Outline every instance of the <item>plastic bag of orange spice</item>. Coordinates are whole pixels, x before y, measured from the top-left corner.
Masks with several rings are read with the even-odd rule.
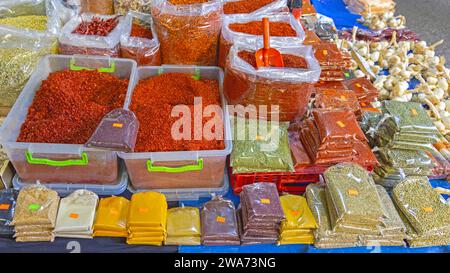
[[[152,4],[152,16],[154,20],[156,30],[161,43],[162,61],[163,64],[178,64],[212,66],[217,65],[218,45],[221,24],[222,2],[219,0],[154,0]]]
[[[305,37],[305,33],[299,21],[290,13],[287,12],[268,15],[256,15],[240,14],[225,16],[224,15],[220,39],[219,60],[219,66],[224,68],[229,51],[235,40],[236,41],[250,43],[255,43],[258,39],[262,39],[264,30],[262,20],[263,16],[269,18],[270,24],[270,28],[271,44],[282,46],[288,44],[301,44]]]
[[[225,14],[229,15],[230,14],[250,14],[254,15],[259,14],[266,14],[280,12],[285,12],[289,11],[287,4],[287,0],[225,0],[223,9]]]
[[[265,67],[257,69],[256,66],[255,51],[262,46],[262,42],[251,46],[252,45],[235,44],[231,49],[227,61],[224,82],[224,93],[230,105],[242,105],[246,107],[247,113],[250,113],[250,118],[269,119],[273,119],[278,112],[280,121],[292,121],[297,118],[301,118],[305,113],[312,93],[314,84],[318,81],[320,74],[320,67],[313,55],[311,46],[283,47],[276,47],[282,54],[285,66],[284,68]],[[237,112],[238,115],[245,114]]]

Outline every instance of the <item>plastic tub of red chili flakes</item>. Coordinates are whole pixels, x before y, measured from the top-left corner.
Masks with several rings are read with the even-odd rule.
[[[319,78],[321,70],[319,65],[313,54],[312,46],[293,46],[287,47],[272,46],[282,53],[285,67],[281,68],[277,67],[262,67],[258,69],[256,67],[255,51],[262,47],[262,42],[260,41],[256,44],[241,44],[236,41],[229,53],[226,66],[224,82],[224,93],[228,102],[233,105],[241,105],[245,107],[245,113],[236,112],[238,115],[245,114],[249,114],[250,118],[269,119],[274,118],[274,115],[279,114],[279,121],[292,121],[303,116],[305,113],[315,84]],[[278,105],[279,111],[276,110]],[[264,107],[267,107],[264,112]]]
[[[47,79],[51,73],[61,71],[97,70],[101,72],[110,74],[122,79],[131,80],[137,66],[133,60],[94,56],[76,56],[48,55],[41,60],[7,117],[0,131],[0,142],[23,183],[34,183],[38,180],[42,183],[101,184],[113,184],[118,178],[118,158],[116,152],[88,148],[81,144],[71,144],[18,142],[17,140],[21,132],[21,128],[28,116],[29,110],[37,92],[41,87],[43,81]],[[127,90],[131,89],[130,83]]]
[[[259,14],[264,14],[280,12],[285,12],[289,11],[287,4],[288,0],[225,0],[224,2],[223,13],[227,15],[232,14],[250,14],[254,15]]]
[[[127,26],[131,24],[131,20],[126,20],[125,16],[109,15],[102,15],[87,13],[86,13],[73,17],[70,21],[66,23],[62,29],[58,39],[59,43],[59,53],[67,55],[74,55],[78,54],[87,55],[98,55],[114,57],[120,57],[120,40],[121,36],[130,36],[131,27]]]
[[[224,68],[229,51],[234,42],[235,41],[251,43],[256,43],[258,39],[262,39],[263,31],[263,27],[262,18],[266,17],[269,18],[270,24],[271,41],[272,45],[286,46],[298,44],[301,44],[305,38],[305,33],[299,21],[290,13],[286,12],[287,13],[265,14],[261,15],[239,14],[224,16],[223,21],[220,39],[219,56],[219,66]]]
[[[227,156],[232,152],[232,147],[230,123],[226,100],[224,99],[222,90],[223,80],[223,73],[221,69],[217,67],[179,66],[163,66],[161,67],[139,67],[134,82],[135,88],[139,81],[167,73],[180,73],[191,75],[196,79],[209,79],[218,81],[222,112],[223,136],[224,149],[218,150],[167,151],[163,152],[139,152],[129,153],[119,152],[118,154],[125,162],[132,186],[136,190],[156,190],[163,191],[169,189],[221,188],[227,182],[223,179]],[[132,106],[133,93],[136,89],[127,95],[126,108]],[[143,122],[140,120],[141,126],[141,131]],[[154,107],[160,107],[158,104]]]

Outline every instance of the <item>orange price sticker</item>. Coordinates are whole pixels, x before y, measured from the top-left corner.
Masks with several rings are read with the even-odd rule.
[[[68,216],[73,219],[77,219],[79,216],[80,215],[76,213],[72,213]]]
[[[10,204],[0,204],[0,210],[8,210],[10,208]]]
[[[113,127],[118,128],[122,128],[123,126],[123,124],[121,123],[113,123]]]
[[[270,199],[262,199],[260,200],[262,204],[270,204]]]
[[[226,218],[219,216],[217,216],[216,219],[217,222],[224,223],[226,222]]]
[[[323,50],[323,55],[327,56],[328,54],[328,50]]]
[[[336,122],[339,127],[344,128],[345,127],[345,123],[342,122],[342,121],[338,121]]]
[[[349,195],[352,196],[358,196],[359,194],[359,192],[355,189],[349,189],[348,192]]]
[[[433,208],[431,207],[424,207],[423,209],[424,211],[429,213],[432,212],[433,212]]]
[[[415,109],[411,109],[411,112],[413,116],[417,116],[418,114],[417,110]]]
[[[148,212],[148,208],[140,208],[137,210],[141,213],[145,213]]]
[[[295,216],[301,215],[299,214],[301,213],[297,210],[293,210],[292,212],[291,210],[291,214]]]
[[[361,88],[362,86],[360,83],[356,83],[356,87]]]

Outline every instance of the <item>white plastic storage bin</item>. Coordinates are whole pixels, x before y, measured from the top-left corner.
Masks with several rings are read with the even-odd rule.
[[[107,73],[111,73],[122,78],[129,78],[130,82],[137,66],[133,60],[123,59],[116,59],[107,57],[50,55],[43,58],[27,83],[0,130],[0,142],[22,181],[32,183],[38,180],[42,183],[78,183],[111,184],[117,180],[118,172],[118,160],[116,152],[88,148],[83,145],[43,143],[28,143],[16,141],[33,99],[43,80],[47,79],[49,73],[69,69],[75,70],[94,69]]]
[[[231,153],[232,149],[230,122],[226,101],[223,95],[223,73],[221,69],[217,67],[183,66],[164,66],[160,67],[140,67],[137,71],[136,77],[133,81],[134,87],[141,80],[164,73],[172,72],[190,74],[204,78],[219,80],[219,89],[223,110],[224,138],[225,150],[188,151],[128,153],[120,152],[119,155],[125,162],[132,186],[137,190],[152,190],[179,189],[210,188],[219,188],[223,186],[224,172],[227,156]],[[133,92],[132,91],[127,95],[126,108],[131,104]]]
[[[222,186],[215,188],[197,188],[181,189],[183,188],[177,189],[153,189],[150,191],[160,192],[166,196],[167,201],[197,201],[201,198],[206,198],[211,197],[214,195],[224,195],[228,193],[229,187],[229,180],[228,173],[225,169]],[[136,190],[130,185],[128,189],[131,193],[142,192],[148,190]]]
[[[121,164],[116,182],[115,180],[113,184],[105,184],[101,185],[93,184],[77,184],[57,183],[45,184],[46,187],[54,190],[58,192],[62,196],[66,196],[77,190],[82,189],[88,190],[93,192],[99,195],[119,195],[126,191],[128,187],[128,176],[124,165]],[[34,184],[32,183],[27,183],[23,182],[17,174],[13,177],[13,185],[14,189],[20,190],[21,188]]]

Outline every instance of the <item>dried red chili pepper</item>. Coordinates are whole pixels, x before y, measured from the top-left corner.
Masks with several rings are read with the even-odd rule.
[[[88,35],[107,36],[111,31],[115,29],[119,22],[118,17],[111,18],[107,19],[102,19],[98,17],[92,17],[94,18],[90,21],[82,21],[78,26],[72,33],[77,34]]]
[[[40,88],[36,94],[25,121],[22,125],[20,134],[17,140],[19,142],[59,143],[74,144],[84,144],[92,135],[103,116],[114,109],[123,107],[128,85],[128,80],[119,78],[110,74],[93,71],[58,71],[50,74],[47,79],[43,81]]]
[[[192,133],[192,140],[175,140],[172,135],[172,126],[181,117],[171,117],[172,108],[177,105],[186,105],[190,107],[192,118],[191,131],[194,131],[193,119],[194,117],[194,97],[201,97],[203,107],[210,105],[216,105],[221,106],[220,101],[218,81],[206,79],[194,80],[190,75],[179,73],[166,73],[161,75],[142,80],[138,84],[133,93],[132,103],[130,108],[136,115],[140,122],[140,126],[135,150],[137,152],[176,151],[207,150],[219,150],[224,149],[224,144],[223,140],[195,140]],[[203,125],[211,118],[202,118]]]
[[[224,4],[224,14],[232,14],[247,13],[251,13],[259,9],[264,6],[268,5],[275,1],[276,0],[244,0],[242,1],[228,2]]]

